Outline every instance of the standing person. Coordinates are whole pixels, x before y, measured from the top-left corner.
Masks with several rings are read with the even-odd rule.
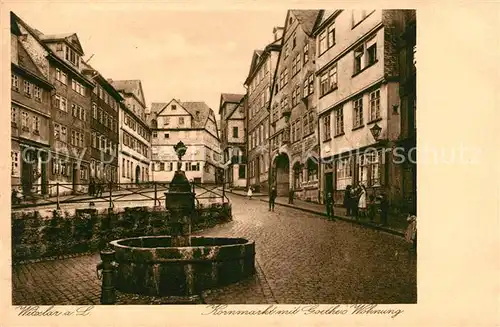
[[[325,201],[326,209],[327,216],[329,220],[334,220],[334,200],[333,196],[331,192],[328,192],[325,197]]]
[[[389,205],[386,194],[384,193],[383,192],[380,198],[380,221],[383,226],[386,226],[387,224],[388,213],[389,209]]]
[[[407,219],[408,225],[405,235],[406,240],[410,243],[412,243],[412,248],[416,253],[417,245],[417,235],[416,216],[414,211],[410,212]]]
[[[93,178],[91,178],[89,184],[89,195],[92,196],[95,194],[95,182]]]
[[[252,191],[252,187],[249,187],[248,190],[247,195],[250,201],[252,198],[253,193]]]
[[[359,191],[358,187],[352,187],[350,193],[350,200],[351,214],[353,217],[357,219],[358,213],[359,192]]]
[[[288,203],[291,204],[293,204],[294,196],[294,189],[292,188],[290,188],[289,195]]]
[[[351,197],[351,185],[347,185],[344,194],[344,199],[343,203],[345,208],[346,208],[346,214],[347,216],[351,216],[352,212]]]
[[[358,215],[365,216],[366,216],[367,202],[367,193],[366,189],[364,185],[360,184],[360,190],[358,204]]]
[[[269,195],[269,211],[274,211],[275,204],[275,200],[277,196],[277,193],[275,187],[273,186]]]

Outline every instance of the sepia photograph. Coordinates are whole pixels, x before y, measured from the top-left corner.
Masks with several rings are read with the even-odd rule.
[[[50,315],[59,305],[79,306],[80,314],[96,305],[211,305],[212,314],[224,314],[226,304],[265,304],[270,312],[279,313],[278,304],[309,304],[299,309],[314,313],[319,304],[348,304],[350,313],[399,315],[398,309],[382,308],[378,304],[418,304],[417,273],[417,9],[352,9],[208,10],[108,11],[95,6],[68,8],[65,15],[24,6],[10,12],[11,134],[10,200],[12,305],[20,306],[17,315]]]

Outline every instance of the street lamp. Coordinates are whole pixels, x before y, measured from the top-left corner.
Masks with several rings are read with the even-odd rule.
[[[382,128],[376,124],[370,129],[370,131],[376,142],[377,140],[378,142],[381,132]]]

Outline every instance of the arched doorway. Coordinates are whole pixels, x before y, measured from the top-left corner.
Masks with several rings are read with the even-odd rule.
[[[138,184],[139,184],[140,180],[140,167],[138,166],[136,166],[135,175],[135,183]]]
[[[288,196],[289,190],[289,166],[290,164],[288,155],[285,153],[280,153],[274,160],[273,168],[274,176],[273,180],[273,184],[276,188],[278,196]]]

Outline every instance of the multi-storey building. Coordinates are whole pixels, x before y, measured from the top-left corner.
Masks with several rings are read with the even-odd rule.
[[[400,135],[400,111],[397,48],[398,39],[401,33],[403,13],[401,10],[337,10],[323,12],[315,29],[317,53],[316,68],[320,130],[321,158],[323,167],[322,190],[333,192],[337,203],[342,203],[343,193],[348,185],[365,184],[369,195],[376,195],[384,191],[391,201],[399,196],[400,167],[393,164],[392,153],[394,142]]]
[[[150,124],[152,132],[152,177],[154,181],[170,182],[177,168],[178,160],[174,147],[181,140],[187,148],[186,152],[182,159],[182,168],[185,172],[188,179],[195,183],[212,183],[218,181],[221,168],[222,160],[217,124],[213,110],[203,102],[182,102],[173,98],[169,103],[151,103]]]
[[[42,73],[55,88],[51,96],[51,104],[50,145],[51,149],[50,158],[49,180],[53,183],[57,182],[63,184],[59,189],[60,194],[77,191],[85,191],[89,180],[89,165],[90,153],[87,149],[90,141],[90,125],[89,121],[90,97],[94,84],[82,74],[82,57],[84,52],[76,34],[46,35],[37,30],[32,28],[16,16],[11,14],[21,33],[20,39],[27,52]],[[54,195],[56,188],[51,187],[48,192]]]
[[[405,160],[403,164],[403,176],[401,180],[402,199],[405,205],[411,208],[415,208],[417,199],[416,184],[417,173],[416,164],[416,96],[416,10],[404,10],[404,26],[399,49],[399,67],[400,85],[399,92],[401,103],[401,130],[400,141],[398,145],[405,149]]]
[[[315,60],[315,39],[311,34],[319,14],[320,10],[288,10],[282,40],[282,46],[274,76],[270,109],[270,159],[271,165],[270,184],[276,186],[278,195],[287,195],[291,187],[294,191],[297,198],[312,201],[319,201],[318,165],[318,156],[319,150],[317,126],[317,111],[314,84]]]
[[[90,167],[90,176],[98,181],[118,183],[118,158],[119,136],[118,130],[119,112],[120,104],[123,98],[99,72],[89,65],[84,63],[83,73],[95,82],[95,86],[91,95],[91,113],[89,118],[91,127],[90,147],[89,148],[91,158]]]
[[[11,141],[11,156],[12,160],[11,181],[13,185],[20,184],[23,194],[37,193],[48,194],[48,171],[47,162],[50,151],[50,137],[51,91],[55,88],[42,73],[26,50],[25,45],[28,41],[17,21],[11,15]],[[30,42],[37,42],[31,38]]]
[[[231,162],[224,168],[224,182],[231,188],[246,188],[247,183],[246,178],[246,157],[245,116],[245,96],[240,94],[226,94],[221,94],[219,114],[221,118],[220,125],[221,150],[223,154],[223,163]]]
[[[119,148],[118,153],[119,179],[120,183],[129,184],[145,182],[150,181],[151,141],[151,131],[147,123],[146,116],[146,108],[144,94],[142,88],[141,80],[126,80],[116,81],[109,79],[111,86],[120,93],[124,100],[120,103],[118,124],[119,132]]]
[[[247,124],[248,178],[248,185],[253,187],[257,191],[268,191],[269,151],[269,103],[271,96],[271,87],[281,45],[283,28],[275,26],[274,31],[274,41],[265,47],[264,50],[255,50],[252,57],[249,73],[244,83],[247,89]]]

